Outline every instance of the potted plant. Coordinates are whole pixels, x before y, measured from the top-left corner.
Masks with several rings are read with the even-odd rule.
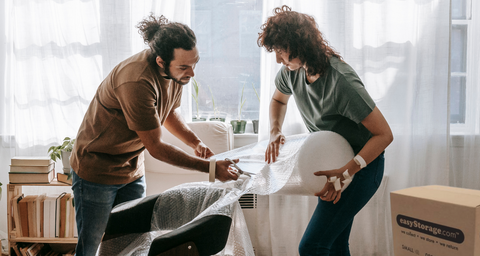
[[[242,89],[242,90],[239,107],[238,115],[238,119],[236,120],[232,120],[231,123],[233,128],[233,132],[236,134],[241,134],[245,133],[246,120],[241,120],[241,115],[242,109],[246,101],[246,100],[244,97],[245,82]]]
[[[193,122],[198,121],[206,121],[206,118],[200,117],[199,110],[199,89],[200,85],[193,77],[192,79],[192,83],[194,91],[192,94],[192,96],[195,102],[196,106],[196,114],[192,119]]]
[[[58,146],[51,146],[48,150],[49,155],[50,157],[53,161],[62,160],[63,168],[63,172],[69,175],[71,168],[69,161],[70,156],[73,149],[73,146],[75,142],[75,139],[71,139],[70,137],[65,137],[62,144]]]
[[[218,116],[219,112],[215,104],[214,96],[212,91],[210,87],[210,86],[207,85],[211,94],[212,102],[214,117],[213,117],[208,120],[213,121],[217,121],[224,122],[225,120],[225,118],[221,117]]]
[[[258,134],[258,130],[259,120],[252,120],[253,128],[254,133],[257,134]],[[252,82],[252,86],[254,90],[256,95],[259,102],[260,104],[260,98],[258,93],[253,83]]]

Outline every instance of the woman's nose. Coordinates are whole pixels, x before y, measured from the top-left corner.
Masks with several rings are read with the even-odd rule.
[[[276,54],[276,61],[279,65],[280,64],[282,63],[282,59],[280,55],[278,53],[274,53]]]

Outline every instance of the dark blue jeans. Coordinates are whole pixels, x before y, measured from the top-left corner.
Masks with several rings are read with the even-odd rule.
[[[73,171],[73,182],[72,187],[75,200],[76,219],[78,234],[78,242],[76,248],[76,256],[90,256],[95,255],[104,233],[111,210],[116,205],[128,201],[144,197],[146,196],[146,185],[144,177],[128,184],[114,185],[107,185],[90,182],[82,179]]]
[[[349,237],[353,222],[354,217],[367,203],[377,190],[382,180],[384,169],[384,155],[383,153],[362,170],[356,173],[352,182],[346,190],[342,192],[341,199],[335,204],[318,199],[318,204],[306,229],[299,246],[299,252],[301,256],[350,256],[349,245]]]

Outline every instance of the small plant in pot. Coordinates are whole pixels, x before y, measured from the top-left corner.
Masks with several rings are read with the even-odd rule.
[[[66,174],[70,174],[71,167],[69,161],[70,156],[73,149],[73,146],[75,142],[75,139],[71,139],[70,137],[65,137],[62,144],[58,146],[51,146],[48,150],[49,155],[50,157],[53,161],[62,160],[63,168],[63,172]]]
[[[254,133],[257,134],[258,132],[259,120],[252,120],[253,128]],[[252,86],[259,102],[260,104],[260,98],[258,93],[253,83],[252,82]]]
[[[196,114],[192,119],[193,122],[198,121],[206,121],[206,118],[201,117],[199,113],[199,90],[200,84],[193,78],[192,77],[192,81],[193,91],[192,96],[195,102],[196,106]]]
[[[244,97],[245,82],[242,89],[242,90],[239,107],[238,118],[237,120],[231,120],[231,123],[233,128],[233,132],[236,134],[241,134],[245,133],[246,121],[247,120],[241,120],[241,112],[246,100]]]
[[[212,121],[216,121],[225,122],[225,118],[219,116],[219,112],[215,104],[214,96],[212,91],[210,87],[210,86],[207,85],[211,94],[212,103],[213,109],[214,117],[213,117],[208,120]]]

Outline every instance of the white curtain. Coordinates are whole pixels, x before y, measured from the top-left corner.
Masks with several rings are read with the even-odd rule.
[[[0,134],[12,135],[5,139],[14,150],[13,155],[46,155],[49,146],[59,143],[66,136],[75,137],[86,110],[100,83],[115,65],[146,47],[136,27],[139,21],[152,12],[156,15],[164,15],[171,21],[181,22],[190,25],[190,0],[175,1],[161,0],[125,0],[105,1],[101,0],[25,1],[7,0],[6,5],[6,43],[7,41],[5,94],[2,103]]]
[[[271,15],[273,8],[286,4],[296,11],[313,15],[322,31],[331,44],[357,72],[371,95],[391,126],[395,139],[386,151],[385,177],[377,193],[362,211],[357,215],[352,231],[350,241],[352,255],[393,255],[391,232],[391,223],[389,193],[399,189],[414,186],[433,184],[448,185],[449,179],[449,128],[448,121],[449,58],[450,2],[438,0],[420,1],[409,0],[373,1],[346,0],[342,1],[331,0],[325,1],[277,1],[264,1],[264,21]],[[260,244],[256,250],[262,255],[298,255],[298,245],[305,228],[316,204],[316,197],[279,196],[259,197],[257,232]],[[274,53],[262,53],[262,97],[260,115],[260,120],[268,120],[268,105],[274,89],[273,81],[276,73],[280,67],[275,61]],[[296,112],[294,102],[290,102],[284,126],[285,133],[303,132],[299,125],[303,123]],[[268,139],[268,122],[261,122],[259,140]]]

